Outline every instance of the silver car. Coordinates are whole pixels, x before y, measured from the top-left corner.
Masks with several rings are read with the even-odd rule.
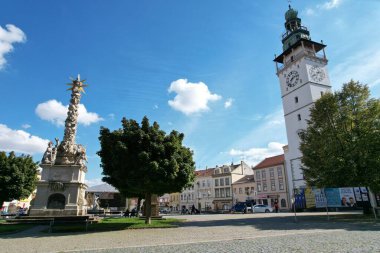
[[[273,212],[273,211],[272,207],[271,207],[267,205],[257,204],[259,205],[254,205],[253,208],[253,212],[256,213],[266,213]]]

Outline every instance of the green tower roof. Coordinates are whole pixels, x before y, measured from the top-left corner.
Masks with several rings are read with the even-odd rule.
[[[290,21],[289,20],[298,18],[298,11],[294,10],[289,4],[289,10],[285,13],[285,17],[286,21]]]

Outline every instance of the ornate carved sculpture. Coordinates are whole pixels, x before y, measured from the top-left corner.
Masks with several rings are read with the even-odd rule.
[[[75,164],[77,165],[86,166],[87,158],[86,154],[86,150],[84,146],[80,144],[78,144],[76,145],[75,158]]]
[[[64,165],[77,164],[77,148],[75,144],[75,140],[77,128],[78,112],[81,95],[81,92],[85,92],[83,88],[87,86],[84,82],[86,80],[80,80],[79,74],[77,79],[68,84],[72,87],[68,89],[72,91],[70,103],[65,124],[64,136],[63,140],[59,145],[57,149],[57,153],[56,164],[60,165]]]
[[[100,209],[99,200],[99,196],[95,194],[94,193],[93,204],[93,210],[98,210]]]
[[[43,156],[41,163],[44,164],[50,164],[54,163],[54,159],[53,158],[54,154],[53,153],[54,149],[53,147],[53,143],[50,141],[48,144],[48,146]]]
[[[52,181],[50,182],[49,183],[49,187],[51,191],[58,192],[56,191],[62,192],[64,191],[66,187],[64,183],[60,182]]]

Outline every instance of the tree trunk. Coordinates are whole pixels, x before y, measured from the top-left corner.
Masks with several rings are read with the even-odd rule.
[[[140,213],[141,205],[142,198],[140,197],[138,197],[137,208],[136,207],[137,213],[138,215]]]
[[[151,193],[147,193],[146,195],[145,202],[145,224],[151,224],[151,205],[152,195]]]

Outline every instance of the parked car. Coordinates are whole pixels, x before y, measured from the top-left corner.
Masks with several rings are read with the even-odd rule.
[[[248,212],[247,211],[247,206],[245,202],[239,202],[235,204],[230,210],[231,213],[239,212],[244,213]]]
[[[253,212],[256,213],[266,213],[273,212],[273,208],[267,205],[259,204],[258,205],[254,205],[253,208]]]

